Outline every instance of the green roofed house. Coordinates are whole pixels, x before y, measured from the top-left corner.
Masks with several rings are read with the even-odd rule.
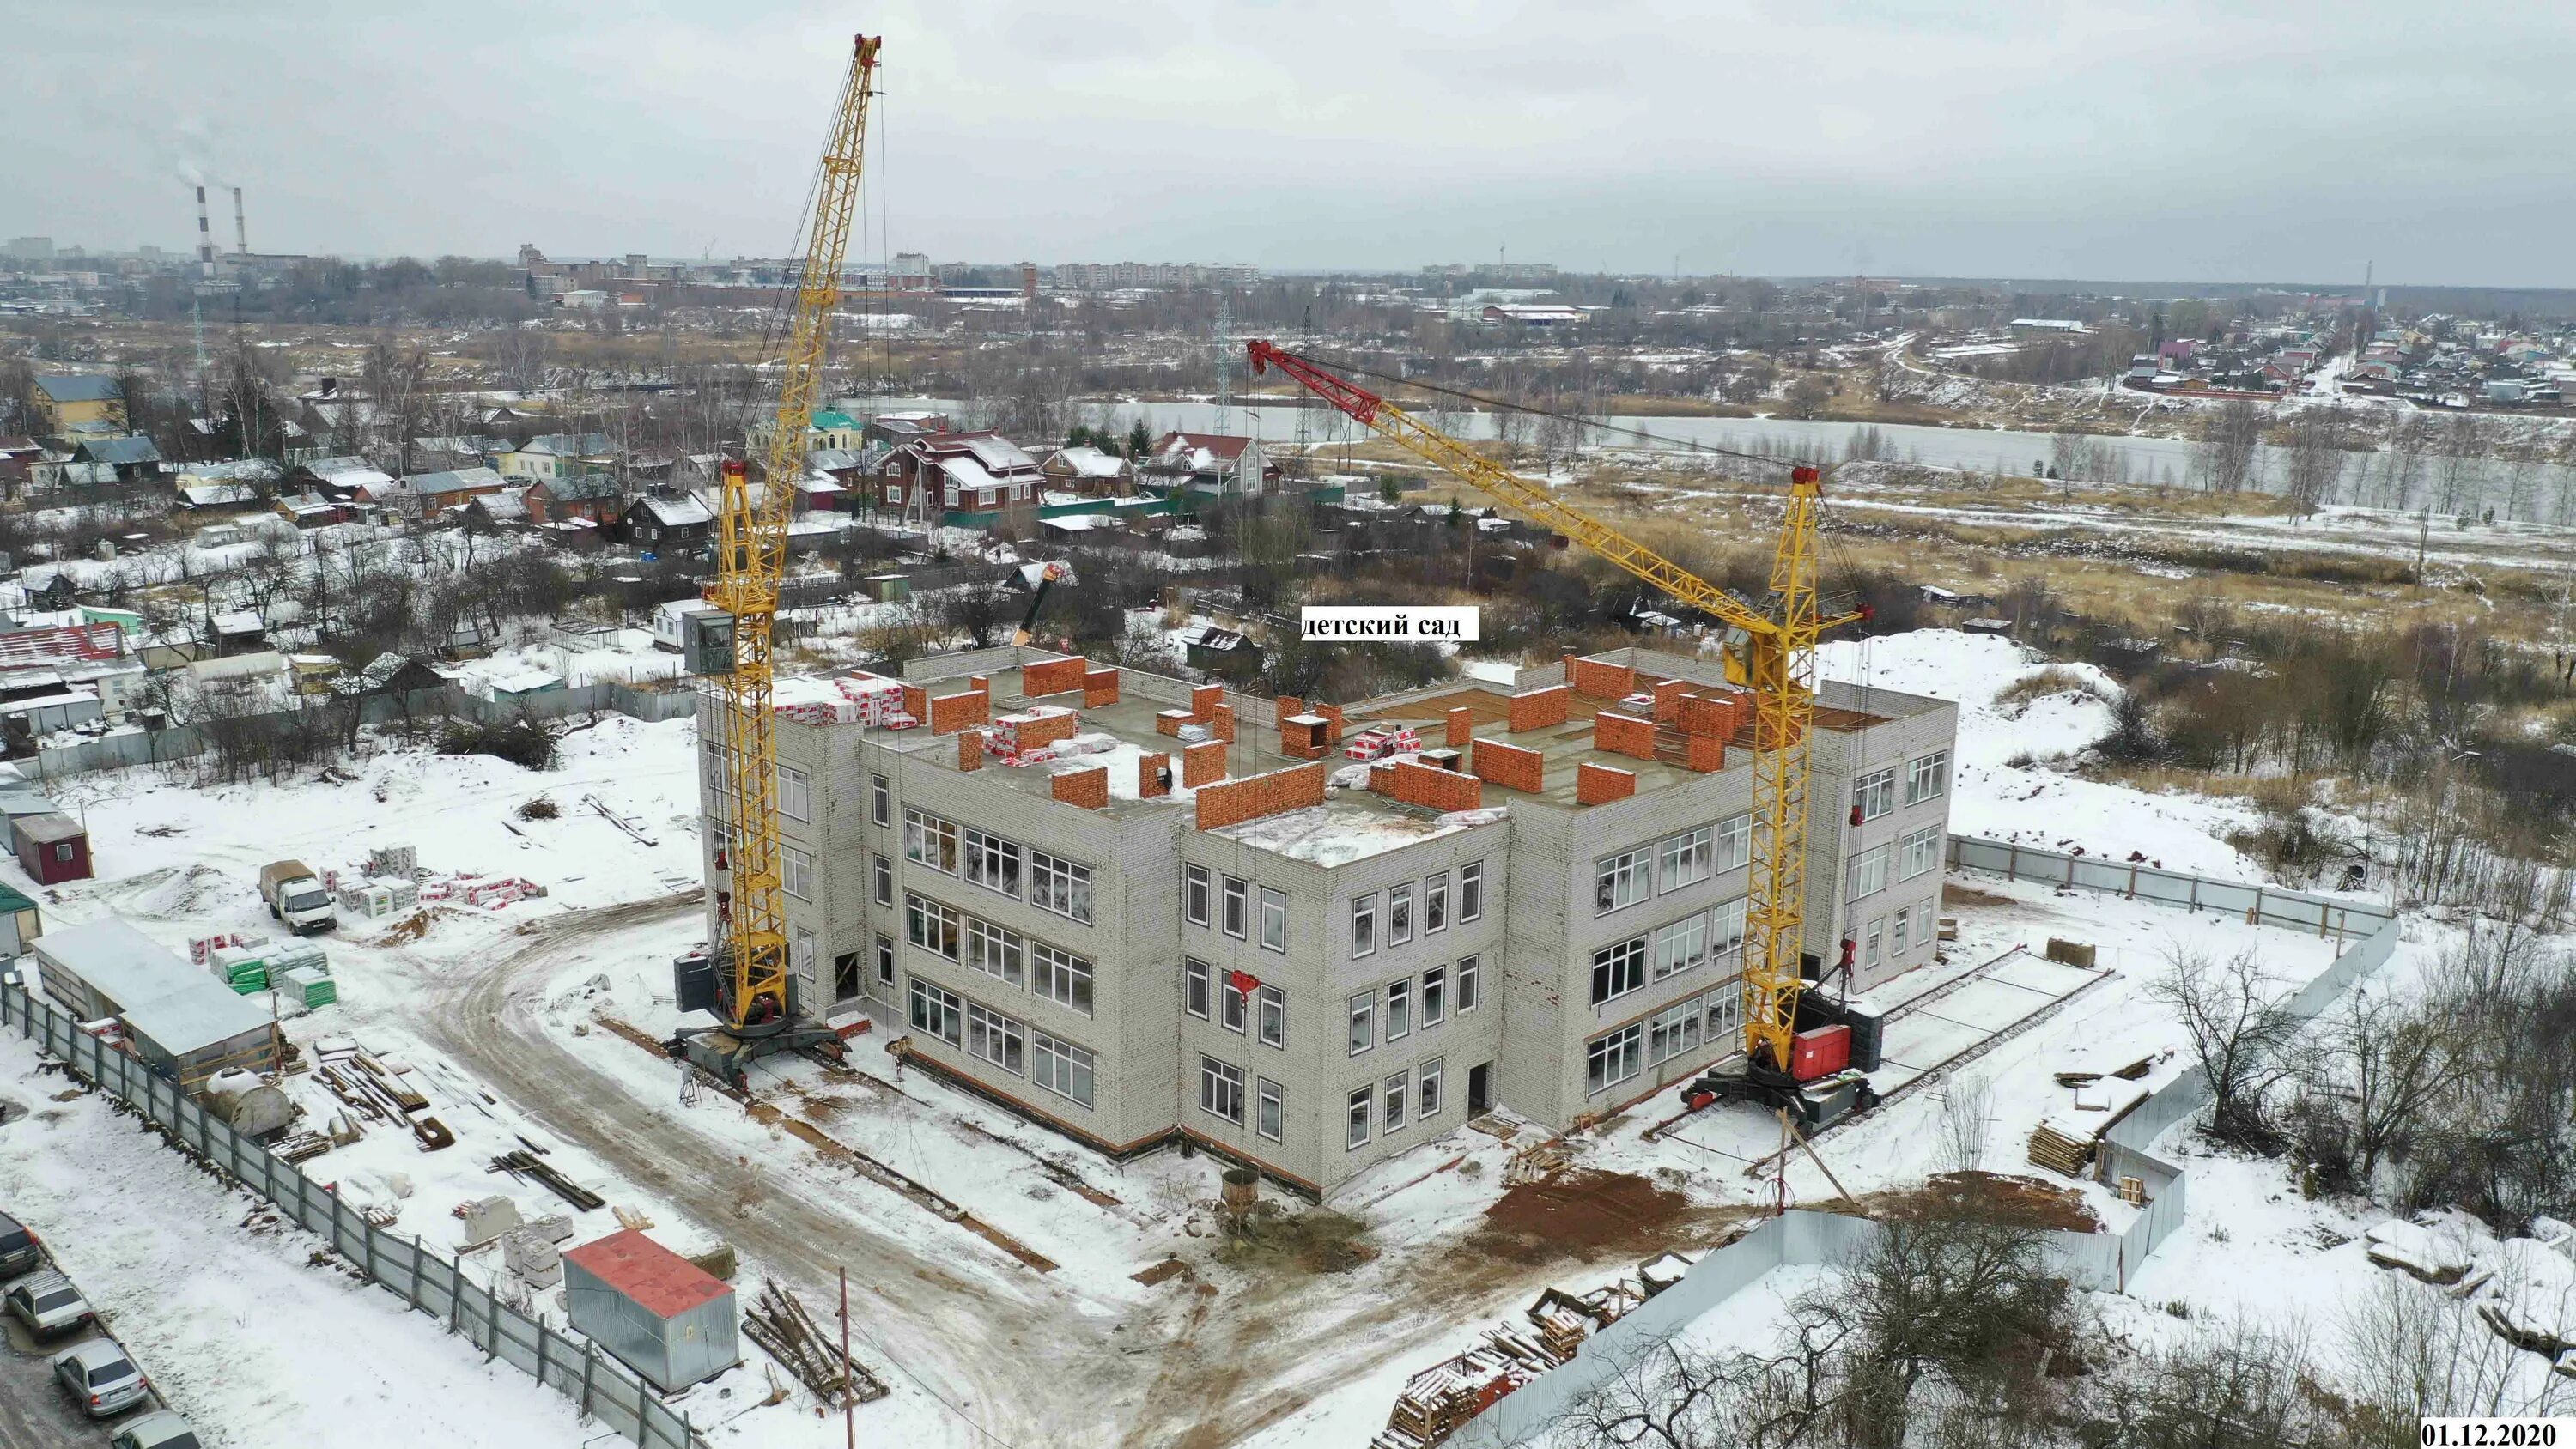
[[[808,448],[854,450],[861,446],[862,424],[848,414],[835,410],[820,410],[811,414]]]
[[[25,953],[42,931],[39,907],[33,899],[4,883],[0,883],[0,955],[13,957]]]

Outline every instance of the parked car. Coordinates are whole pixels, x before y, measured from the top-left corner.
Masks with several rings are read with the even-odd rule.
[[[335,900],[318,876],[298,860],[280,860],[262,868],[258,886],[272,916],[298,935],[331,930],[336,926]]]
[[[68,1278],[55,1270],[32,1274],[12,1285],[0,1299],[0,1304],[39,1338],[54,1336],[94,1320],[94,1313]]]
[[[173,1412],[157,1411],[138,1418],[123,1427],[111,1441],[111,1449],[200,1449],[200,1442],[185,1419]]]
[[[149,1380],[119,1345],[104,1338],[86,1341],[56,1355],[52,1361],[59,1384],[90,1417],[108,1418],[144,1401],[149,1391]]]
[[[0,1281],[32,1271],[43,1263],[43,1243],[36,1232],[5,1213],[0,1213]]]

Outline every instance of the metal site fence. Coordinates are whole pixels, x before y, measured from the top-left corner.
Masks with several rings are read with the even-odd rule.
[[[645,1449],[706,1449],[687,1419],[614,1360],[528,1316],[463,1275],[455,1258],[369,1224],[335,1194],[191,1100],[175,1082],[81,1030],[71,1016],[15,985],[0,985],[0,1026],[9,1026],[67,1067],[70,1074],[133,1108],[174,1146],[203,1161],[270,1202],[297,1224],[321,1236],[371,1280],[493,1358],[507,1362],[566,1398],[582,1413]]]
[[[1675,1284],[1583,1341],[1575,1357],[1504,1397],[1458,1431],[1456,1443],[1478,1449],[1518,1444],[1541,1435],[1592,1391],[1622,1375],[1660,1344],[1779,1267],[1840,1265],[1877,1244],[1885,1228],[1871,1219],[1792,1208],[1705,1255]],[[2028,848],[1976,837],[1950,837],[1951,866],[2113,894],[2179,908],[2226,911],[2254,922],[2351,940],[2328,969],[2292,996],[2288,1010],[2305,1022],[2328,1010],[2352,985],[2386,965],[2400,937],[2400,919],[2391,908]],[[2183,1224],[2187,1210],[2187,1173],[2148,1151],[2156,1138],[2205,1109],[2213,1099],[2206,1079],[2195,1065],[2149,1096],[2104,1134],[2098,1156],[2101,1181],[2137,1177],[2146,1195],[2140,1211],[2119,1232],[2046,1231],[2045,1248],[2059,1272],[2078,1288],[2123,1293],[2136,1268]]]

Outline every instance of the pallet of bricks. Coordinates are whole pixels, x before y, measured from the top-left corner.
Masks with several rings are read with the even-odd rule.
[[[417,907],[420,892],[416,848],[407,845],[372,848],[363,870],[352,872],[325,870],[324,885],[334,893],[340,909],[372,921],[406,913]]]
[[[419,887],[420,901],[458,901],[477,908],[497,909],[526,898],[544,896],[544,889],[532,882],[520,877],[484,877],[474,873],[460,873],[451,880],[431,882]]]
[[[775,714],[806,724],[859,724],[890,728],[909,728],[919,723],[903,709],[902,685],[893,678],[864,674],[831,680],[836,699],[801,698],[774,706]]]

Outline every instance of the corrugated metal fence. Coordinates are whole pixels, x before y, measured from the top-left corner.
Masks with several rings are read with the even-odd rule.
[[[1835,1265],[1875,1244],[1882,1229],[1874,1220],[1795,1209],[1762,1222],[1740,1239],[1707,1254],[1675,1285],[1583,1342],[1575,1358],[1501,1399],[1460,1431],[1455,1442],[1476,1449],[1516,1444],[1542,1433],[1591,1391],[1616,1377],[1648,1351],[1778,1267]],[[2361,935],[2331,966],[2292,998],[2291,1011],[2304,1020],[2323,1014],[2351,985],[2385,965],[2400,936],[2400,918],[2388,908],[1953,835],[1948,849],[1952,866],[2106,892],[2182,908],[2218,910],[2277,926],[2343,937]],[[2145,1186],[2147,1206],[2120,1233],[2049,1232],[2046,1249],[2068,1281],[2094,1291],[2123,1292],[2135,1269],[2185,1221],[2188,1174],[2147,1151],[2160,1134],[2204,1109],[2212,1098],[2205,1079],[2195,1067],[2152,1094],[2105,1135],[2099,1161],[2106,1181],[2135,1175]]]
[[[72,1017],[14,985],[0,986],[0,1024],[11,1027],[67,1066],[72,1075],[132,1106],[175,1146],[235,1179],[302,1226],[322,1236],[373,1281],[486,1353],[527,1373],[642,1449],[706,1449],[686,1419],[613,1360],[513,1308],[461,1274],[456,1259],[367,1223],[332,1193],[192,1101],[170,1080],[79,1030]]]

